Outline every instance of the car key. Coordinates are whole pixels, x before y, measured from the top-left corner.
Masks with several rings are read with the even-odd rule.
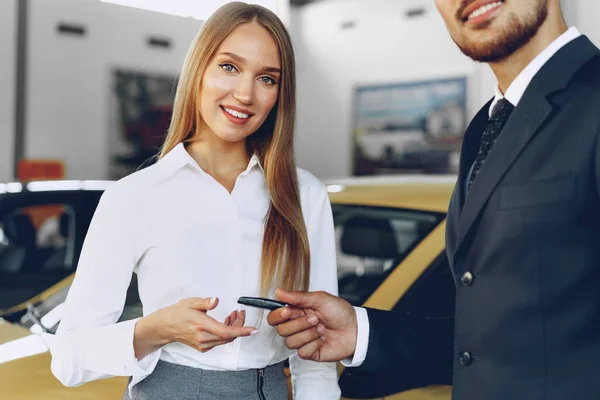
[[[289,306],[288,304],[275,300],[263,298],[255,297],[240,297],[237,302],[240,304],[253,307],[267,309],[272,311],[280,308]]]

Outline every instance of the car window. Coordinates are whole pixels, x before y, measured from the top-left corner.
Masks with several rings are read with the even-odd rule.
[[[362,305],[388,276],[419,242],[423,240],[443,219],[443,215],[417,211],[389,208],[382,208],[334,204],[332,208],[334,218],[338,276],[340,296],[356,306]]]
[[[51,205],[38,205],[20,208],[14,210],[0,217],[0,274],[8,275],[25,273],[33,271],[56,270],[73,270],[73,251],[75,232],[75,213],[70,205],[62,204],[53,204]]]
[[[76,213],[70,204],[44,204],[13,208],[0,215],[0,308],[10,307],[38,294],[70,274],[74,269]]]
[[[410,350],[415,354],[416,359],[409,364],[403,364],[400,360],[395,364],[381,371],[371,372],[356,371],[349,375],[344,371],[340,379],[343,397],[354,398],[377,398],[387,396],[422,387],[436,385],[452,385],[454,312],[456,289],[452,274],[445,254],[441,254],[415,282],[393,308],[392,312],[404,314],[406,332],[417,332],[418,339]]]

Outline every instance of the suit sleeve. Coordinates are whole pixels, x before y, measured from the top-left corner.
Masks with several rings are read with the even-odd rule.
[[[415,362],[418,358],[420,349],[422,346],[419,340],[419,336],[414,323],[410,323],[407,316],[404,314],[367,308],[367,312],[369,323],[369,338],[366,356],[361,367],[362,371],[370,370],[374,371],[387,368],[392,365],[404,364],[408,365]]]
[[[596,141],[594,158],[595,164],[594,166],[596,183],[596,187],[598,195],[600,196],[600,126],[597,131],[596,137]]]
[[[453,318],[429,318],[417,317],[404,313],[366,308],[369,322],[369,335],[368,346],[365,359],[360,367],[350,369],[349,374],[362,373],[375,373],[383,371],[393,371],[403,377],[404,382],[412,381],[416,384],[451,384],[453,360],[453,335],[454,327]]]

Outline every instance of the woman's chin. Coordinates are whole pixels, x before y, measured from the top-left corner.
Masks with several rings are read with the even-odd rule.
[[[216,136],[223,141],[232,144],[243,142],[244,142],[247,137],[252,133],[230,132],[218,132],[220,133],[216,133]]]

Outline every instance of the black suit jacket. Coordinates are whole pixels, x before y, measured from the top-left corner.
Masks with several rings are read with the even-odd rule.
[[[467,197],[464,190],[467,173],[477,154],[481,133],[488,118],[489,102],[474,118],[465,135],[461,155],[458,180],[449,208],[446,240],[447,254],[457,287],[453,345],[449,342],[444,350],[431,343],[438,327],[430,321],[415,322],[408,316],[369,309],[370,337],[367,357],[360,370],[374,374],[387,368],[393,368],[399,381],[416,369],[452,370],[454,400],[585,400],[600,399],[600,52],[584,35],[566,45],[551,58],[533,79],[493,147]]]

